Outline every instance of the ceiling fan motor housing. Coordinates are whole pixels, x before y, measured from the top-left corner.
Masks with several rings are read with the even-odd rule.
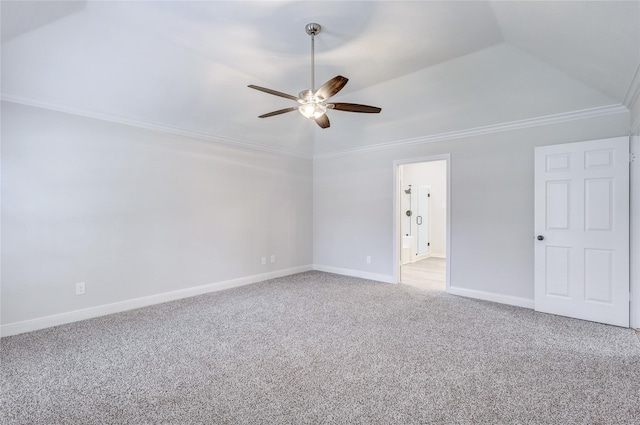
[[[311,90],[304,90],[299,93],[299,98],[306,102],[310,101],[314,101],[316,99],[315,96],[315,92]]]

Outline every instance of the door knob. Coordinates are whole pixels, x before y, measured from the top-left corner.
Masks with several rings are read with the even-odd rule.
[[[544,236],[540,235],[538,235],[537,238],[537,240],[541,241],[544,240]]]

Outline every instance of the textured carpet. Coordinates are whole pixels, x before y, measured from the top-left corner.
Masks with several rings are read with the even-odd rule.
[[[197,424],[302,424],[306,423],[399,424],[423,423],[446,424],[640,424],[640,343],[632,330],[538,313],[529,310],[452,296],[444,293],[317,272],[309,272],[234,289],[1,339],[1,424]]]

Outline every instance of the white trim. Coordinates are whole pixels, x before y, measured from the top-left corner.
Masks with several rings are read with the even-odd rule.
[[[224,281],[168,292],[93,307],[14,323],[5,324],[0,327],[0,335],[4,337],[84,320],[107,315],[154,305],[218,291],[242,286],[312,270],[310,265],[302,266]]]
[[[534,300],[525,298],[506,295],[476,290],[457,287],[449,287],[448,292],[451,294],[476,299],[488,301],[515,306],[531,309],[534,309]]]
[[[197,131],[163,125],[151,122],[130,119],[113,115],[96,112],[78,108],[69,107],[20,95],[12,94],[2,92],[1,97],[2,101],[20,104],[84,117],[156,131],[213,142],[248,149],[311,160],[313,159],[312,155],[283,149],[269,147],[237,139],[216,135],[206,132]]]
[[[400,249],[401,245],[401,217],[399,213],[400,207],[401,180],[399,174],[400,166],[408,164],[438,161],[443,160],[446,162],[446,245],[446,253],[443,258],[447,258],[446,265],[446,291],[449,292],[451,281],[451,203],[452,196],[451,181],[451,154],[443,154],[425,157],[396,160],[393,163],[393,221],[392,243],[393,251],[393,283],[400,283],[402,262]]]
[[[387,283],[397,283],[392,276],[367,272],[358,270],[348,269],[322,265],[314,264],[313,266],[313,270],[342,275],[361,278],[376,281]]]
[[[266,152],[310,160],[318,160],[389,149],[400,146],[407,146],[490,134],[566,122],[583,119],[626,113],[628,109],[622,104],[611,105],[521,120],[419,137],[386,142],[374,145],[314,155],[283,149],[269,147],[241,140],[209,133],[168,126],[156,123],[130,119],[83,109],[70,107],[17,94],[1,92],[1,100],[90,118],[192,138]],[[632,104],[636,102],[640,93],[640,79],[637,72],[625,98],[625,102],[632,96],[633,90],[636,90]]]
[[[637,101],[640,95],[640,64],[639,64],[633,77],[623,101],[623,105],[625,105],[630,111]]]
[[[412,262],[415,262],[423,260],[435,256],[430,253],[426,253],[422,254],[417,254],[414,258]]]
[[[635,135],[630,137],[630,152],[635,153],[637,158],[630,165],[630,245],[630,290],[631,294],[630,299],[630,327],[640,329],[640,136]]]
[[[440,254],[424,253],[426,254],[421,254],[417,255],[413,258],[411,262],[407,263],[402,264],[404,265],[409,264],[427,259],[431,258],[446,259],[446,255],[444,254]]]
[[[313,156],[313,160],[319,160],[390,149],[396,147],[416,145],[491,134],[502,132],[511,131],[547,125],[562,123],[578,120],[620,114],[629,112],[625,106],[620,104],[612,105],[533,118],[510,122],[438,134],[388,142],[357,148],[322,154],[317,154]]]

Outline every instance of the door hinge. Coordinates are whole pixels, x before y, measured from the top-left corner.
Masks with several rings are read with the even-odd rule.
[[[427,197],[430,197],[431,195],[432,194],[428,193]]]
[[[631,163],[635,162],[636,158],[636,154],[634,152],[630,152],[629,155],[629,163]]]
[[[430,242],[428,242],[427,245],[430,246]]]

